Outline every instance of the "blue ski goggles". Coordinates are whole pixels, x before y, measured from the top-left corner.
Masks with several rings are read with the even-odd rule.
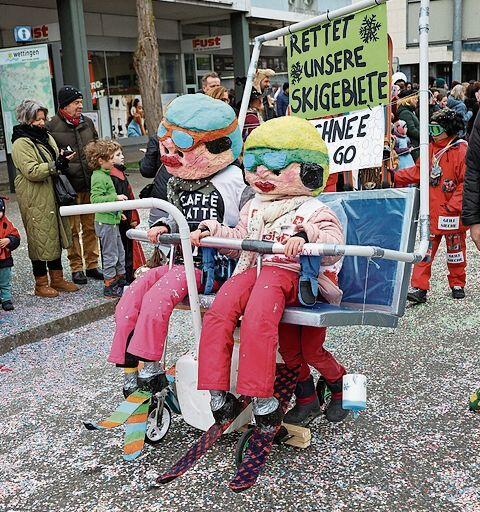
[[[169,123],[165,120],[161,122],[158,128],[157,133],[158,140],[161,141],[170,138],[178,149],[184,151],[190,151],[200,144],[212,141],[230,135],[238,127],[237,119],[234,119],[231,124],[224,128],[210,131],[197,131],[181,128],[175,125]]]
[[[266,167],[269,171],[280,171],[284,169],[292,163],[315,163],[324,166],[328,164],[328,156],[318,151],[306,150],[250,150],[246,150],[244,155],[243,164],[246,171],[252,172],[256,172],[256,168],[261,165]]]

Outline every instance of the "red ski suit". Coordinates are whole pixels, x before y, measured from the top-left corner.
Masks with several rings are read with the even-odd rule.
[[[448,278],[450,287],[457,286],[465,287],[466,278],[466,232],[468,228],[462,224],[461,219],[463,188],[466,167],[465,160],[467,149],[466,141],[455,141],[455,136],[430,144],[430,162],[433,166],[435,155],[442,172],[438,185],[429,187],[430,199],[430,247],[426,257],[422,262],[415,264],[411,282],[411,286],[424,290],[429,290],[432,264],[442,238],[445,235],[447,249],[447,264],[449,272]],[[416,165],[396,172],[394,178],[396,187],[419,183],[420,177],[420,165],[418,159]],[[440,152],[453,142],[457,143],[449,148],[444,152]]]
[[[240,331],[240,349],[236,391],[240,394],[257,397],[272,397],[275,374],[276,351],[279,340],[279,324],[286,306],[297,304],[299,264],[279,258],[265,262],[257,278],[257,268],[253,267],[231,277],[220,289],[209,311],[205,314],[199,348],[198,389],[213,390],[230,390],[230,369],[233,346],[233,334],[239,318],[243,315]],[[324,205],[301,227],[306,233],[310,242],[329,243],[343,243],[343,235],[340,223],[331,210]],[[201,224],[207,226],[212,236],[239,238],[245,238],[247,231],[249,204],[242,209],[240,223],[234,228],[228,228],[215,221],[207,221]],[[339,289],[323,275],[318,285],[330,287],[333,293]],[[295,332],[291,329],[297,347],[302,342],[301,331]],[[315,342],[323,343],[324,332],[316,330]],[[286,362],[289,366],[293,359],[287,352]],[[286,335],[280,337],[289,343],[288,331],[283,331]],[[262,235],[271,239],[272,234],[267,232]],[[293,350],[292,353],[298,356],[298,350]],[[297,363],[302,364],[302,358]]]

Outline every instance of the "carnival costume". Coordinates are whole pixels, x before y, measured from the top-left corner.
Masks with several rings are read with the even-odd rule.
[[[233,109],[225,103],[202,94],[182,96],[171,102],[158,129],[161,160],[172,177],[168,182],[167,189],[168,199],[183,213],[192,231],[196,229],[200,222],[212,218],[231,226],[238,222],[240,199],[245,187],[241,169],[232,163],[239,157],[242,147],[242,138]],[[134,418],[141,404],[148,403],[151,397],[169,385],[161,362],[169,321],[173,308],[186,297],[188,292],[185,273],[180,254],[171,268],[167,265],[154,268],[142,274],[128,287],[117,305],[115,314],[116,328],[108,361],[125,368],[124,393],[126,400],[109,419],[98,424],[88,424],[87,428],[111,428],[122,424],[129,418],[145,425],[148,408],[143,405],[142,418]],[[142,448],[145,427],[138,429],[138,434],[130,445],[126,441],[124,458],[132,459],[138,456]],[[172,217],[165,217],[158,220],[153,226],[165,226],[167,232],[175,232],[177,228]],[[200,250],[195,259],[197,286],[201,287],[202,273],[202,258]],[[209,250],[206,258],[211,266],[213,259]],[[211,273],[208,277],[209,288],[214,287]],[[139,361],[143,361],[143,367],[138,369]]]
[[[433,139],[429,148],[431,165],[429,194],[430,200],[430,245],[425,259],[414,266],[411,284],[413,289],[408,295],[409,300],[418,303],[425,302],[427,293],[430,287],[431,267],[442,238],[445,235],[447,250],[448,279],[453,298],[463,298],[466,279],[466,232],[469,228],[464,226],[461,219],[463,188],[465,172],[465,160],[467,149],[467,142],[457,136],[463,127],[463,121],[460,115],[448,108],[433,113],[431,121],[430,132]],[[395,172],[395,186],[404,186],[420,182],[420,166],[418,160],[415,166]]]
[[[296,384],[300,361],[290,361],[285,350],[285,368],[278,371],[276,363],[276,353],[279,341],[279,324],[286,306],[298,303],[300,261],[297,255],[263,255],[261,269],[257,277],[256,253],[242,251],[234,274],[220,289],[209,311],[205,314],[199,348],[198,389],[211,391],[211,409],[216,422],[209,432],[217,432],[227,427],[249,400],[253,402],[256,427],[243,461],[229,485],[237,493],[252,486],[264,465]],[[288,245],[292,240],[304,242],[340,244],[344,243],[342,227],[333,210],[313,197],[322,192],[328,177],[328,154],[327,147],[315,128],[305,120],[292,117],[284,117],[268,121],[254,130],[246,139],[244,159],[246,179],[256,193],[255,197],[245,205],[240,214],[240,222],[233,229],[214,220],[202,221],[199,226],[204,235],[280,242]],[[239,360],[236,390],[243,398],[238,399],[230,392],[230,367],[234,341],[233,333],[241,315]],[[321,270],[318,276],[318,287],[325,299],[337,305],[343,295],[335,280]],[[197,450],[203,447],[205,442],[201,442],[168,472],[160,477],[161,482],[172,480],[189,468]],[[341,257],[323,257],[322,265],[331,265]],[[300,331],[295,334],[293,342],[300,341]],[[211,438],[208,432],[202,438],[206,443]]]

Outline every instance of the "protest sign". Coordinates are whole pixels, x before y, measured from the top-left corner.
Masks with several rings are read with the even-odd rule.
[[[386,10],[386,4],[381,4],[368,9],[291,34],[288,40],[288,60],[290,91],[290,104],[293,115],[307,119],[319,118],[328,115],[342,114],[380,105],[385,105],[388,101],[388,52]]]
[[[347,115],[334,118],[311,120],[310,122],[315,126],[327,145],[330,159],[330,173],[349,171],[382,166],[384,139],[384,110],[381,106],[368,110],[363,110]]]

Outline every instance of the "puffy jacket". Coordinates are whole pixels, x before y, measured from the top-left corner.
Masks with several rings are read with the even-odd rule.
[[[465,176],[463,200],[462,211],[462,220],[465,225],[469,226],[475,224],[480,224],[480,113],[478,113],[469,139],[469,145],[466,157],[466,172]]]
[[[97,203],[112,202],[117,201],[117,194],[111,177],[110,176],[110,170],[99,168],[92,173],[90,199],[92,204]],[[116,225],[114,224],[120,224],[121,218],[121,211],[114,212],[109,212],[95,213],[95,221],[100,223]]]
[[[0,248],[0,268],[13,267],[13,259],[10,253],[19,246],[20,242],[20,235],[17,229],[9,219],[4,215],[0,220],[0,239],[7,238],[11,241],[6,248]]]
[[[15,179],[16,194],[23,222],[27,235],[28,252],[30,259],[35,260],[51,261],[60,258],[62,248],[68,248],[71,244],[71,231],[68,217],[60,217],[53,187],[52,176],[57,173],[52,155],[43,145],[37,143],[26,137],[22,137],[15,140],[12,147],[12,155],[13,161],[19,173]],[[58,148],[53,138],[49,135],[49,143],[58,155]]]
[[[467,107],[463,101],[459,100],[456,99],[449,95],[447,103],[447,107],[462,115],[464,120],[465,124],[469,121],[473,114],[472,112],[467,110]]]
[[[410,107],[406,105],[399,105],[397,112],[398,119],[402,120],[406,122],[408,131],[407,134],[411,141],[413,149],[411,154],[415,161],[419,156],[420,132],[419,120],[415,112],[414,107]]]
[[[57,145],[60,149],[66,149],[68,145],[77,153],[73,160],[70,161],[68,170],[66,174],[76,192],[89,192],[91,175],[89,171],[84,151],[84,147],[91,141],[98,138],[93,122],[87,117],[83,116],[78,126],[76,127],[66,121],[58,113],[47,123],[46,127],[56,141]]]
[[[440,157],[439,164],[442,169],[442,173],[439,184],[435,186],[430,185],[429,192],[430,220],[430,230],[432,234],[452,234],[466,231],[468,228],[462,224],[460,217],[462,210],[462,201],[465,173],[465,157],[467,150],[467,143],[460,139]],[[410,184],[417,184],[420,180],[420,164],[418,159],[415,166],[397,171],[394,176],[395,186],[400,187]],[[436,143],[431,143],[429,147],[430,155],[430,162],[432,162],[433,156],[446,147],[454,138],[448,138]]]

